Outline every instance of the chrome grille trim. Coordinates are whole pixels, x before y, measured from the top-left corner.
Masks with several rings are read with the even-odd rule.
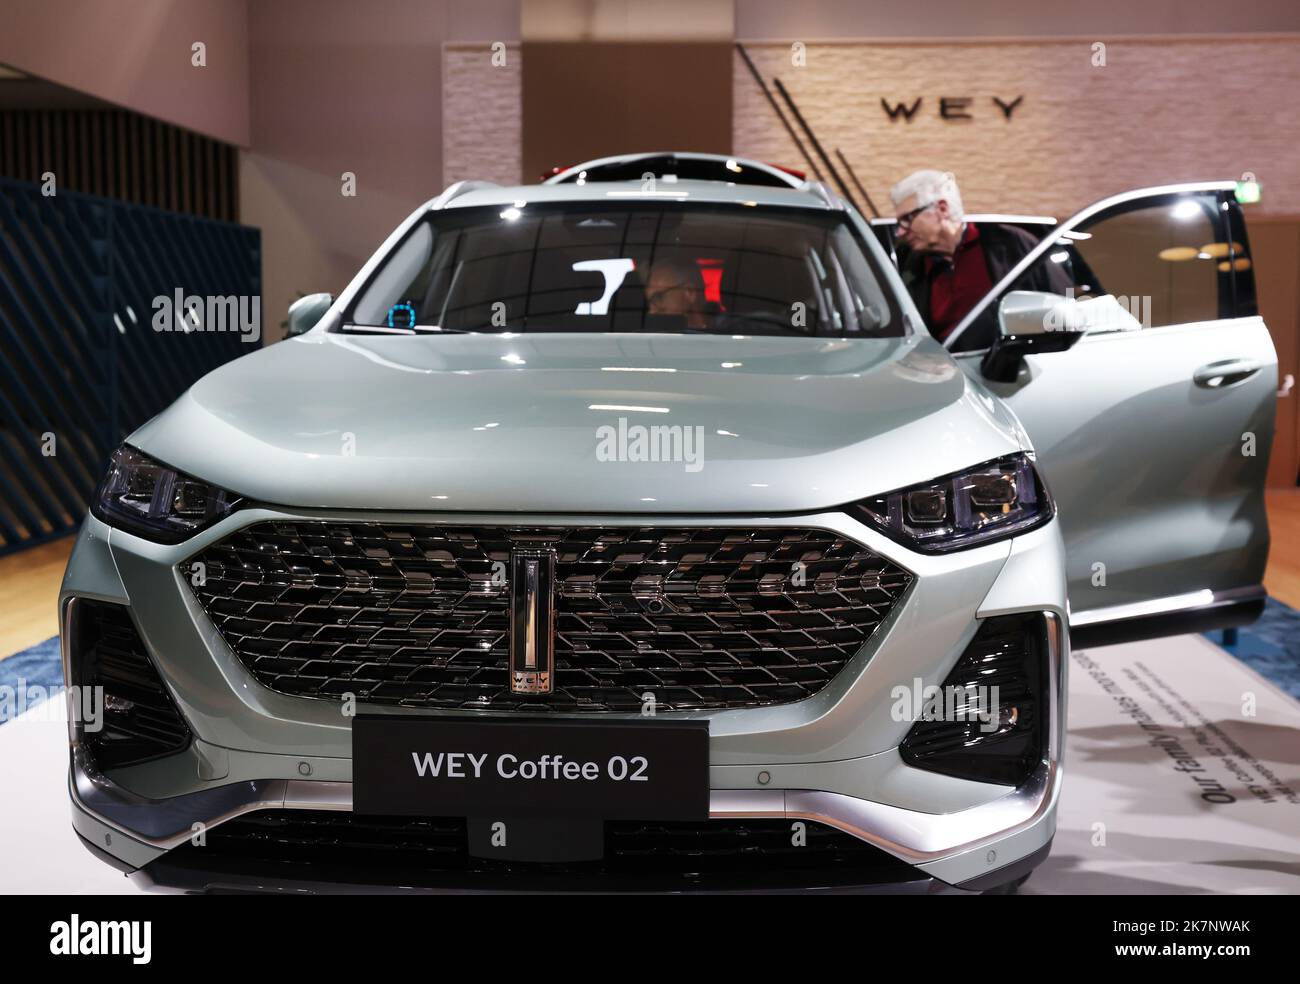
[[[645,694],[653,694],[657,711],[767,706],[799,700],[818,692],[856,654],[905,593],[912,576],[861,544],[833,531],[813,528],[656,525],[585,527],[427,524],[336,520],[269,520],[237,530],[180,565],[180,572],[231,649],[262,685],[289,695],[416,707],[535,711],[640,712]],[[527,549],[555,552],[555,691],[537,695],[510,693],[508,640],[510,552]]]

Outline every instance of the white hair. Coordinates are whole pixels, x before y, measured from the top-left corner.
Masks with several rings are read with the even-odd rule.
[[[952,172],[946,172],[935,170],[919,170],[910,174],[895,185],[890,192],[891,199],[896,207],[912,195],[917,197],[917,208],[929,205],[944,199],[948,204],[950,217],[960,221],[965,215],[960,194],[955,177]]]

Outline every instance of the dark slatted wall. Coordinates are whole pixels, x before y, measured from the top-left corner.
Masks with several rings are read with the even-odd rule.
[[[236,147],[129,111],[97,110],[1,110],[0,115],[0,176],[39,184],[46,173],[54,174],[57,189],[80,192],[226,221],[238,220],[238,164]]]
[[[260,233],[257,229],[61,190],[55,197],[42,196],[39,185],[0,179],[0,554],[76,530],[111,451],[125,435],[165,407],[206,371],[257,348],[233,332],[153,330],[154,299],[181,289],[186,295],[260,297]]]

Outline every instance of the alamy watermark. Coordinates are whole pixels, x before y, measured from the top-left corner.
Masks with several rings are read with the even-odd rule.
[[[244,343],[258,343],[261,337],[261,297],[254,295],[186,295],[183,289],[178,287],[172,294],[155,296],[152,301],[153,315],[151,324],[155,332],[227,332],[240,334]]]
[[[1043,314],[1043,326],[1046,331],[1102,331],[1131,330],[1153,327],[1151,296],[1077,295],[1074,287],[1068,287],[1064,295],[1067,302],[1077,300],[1076,304],[1057,304]]]
[[[129,956],[134,965],[148,964],[151,960],[152,922],[147,920],[82,920],[78,913],[72,913],[68,919],[55,921],[50,926],[49,952],[53,955],[82,956]]]
[[[943,687],[924,684],[921,678],[914,678],[911,685],[900,684],[892,688],[890,695],[894,702],[891,708],[891,719],[898,722],[935,721],[948,722],[979,721],[981,732],[990,733],[1001,727],[1000,687],[970,684],[965,686],[948,685]]]
[[[704,426],[629,424],[627,418],[619,417],[617,425],[602,425],[596,429],[597,442],[596,459],[602,462],[674,462],[683,463],[685,472],[694,473],[701,471],[704,465]]]
[[[48,687],[38,684],[29,684],[25,679],[18,679],[17,686],[0,685],[0,723],[9,722],[25,714],[36,720],[55,721],[71,720],[81,725],[81,730],[86,733],[98,733],[104,727],[105,695],[103,686],[84,687],[76,686],[70,688],[59,685]],[[67,700],[60,702],[58,698],[63,695]],[[109,701],[119,701],[122,699],[113,697]],[[110,707],[112,711],[122,707]]]

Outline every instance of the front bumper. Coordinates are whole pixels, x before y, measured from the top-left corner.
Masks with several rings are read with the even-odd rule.
[[[939,558],[911,553],[840,512],[799,517],[800,525],[825,527],[850,536],[917,575],[907,595],[854,660],[819,694],[794,704],[663,716],[706,717],[710,724],[710,815],[715,818],[758,817],[815,820],[856,836],[944,884],[980,889],[1015,876],[1026,859],[1037,859],[1053,837],[1060,780],[1068,638],[1060,536],[1055,523],[1016,539]],[[65,577],[60,609],[74,596],[130,604],[152,659],[196,737],[189,749],[166,758],[102,774],[74,739],[70,781],[74,825],[85,841],[133,870],[149,865],[193,836],[242,814],[268,809],[351,810],[350,730],[331,703],[279,695],[261,686],[218,636],[176,570],[179,563],[237,527],[270,518],[322,518],[312,512],[246,509],[178,547],[152,544],[88,518]],[[1042,610],[1049,621],[1049,751],[1031,778],[1017,789],[942,775],[906,766],[897,751],[911,724],[890,714],[894,686],[941,684],[986,616]],[[753,526],[764,520],[706,518],[699,523]],[[545,517],[552,524],[591,523],[596,517]],[[633,517],[615,522],[654,523],[656,517]],[[464,523],[491,522],[493,517],[466,517]]]

